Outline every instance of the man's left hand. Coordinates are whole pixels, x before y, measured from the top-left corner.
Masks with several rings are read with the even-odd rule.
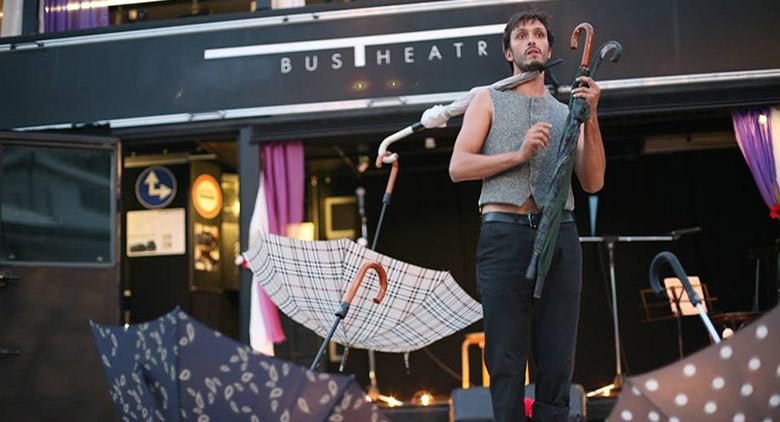
[[[590,114],[591,118],[595,118],[601,90],[597,83],[591,78],[586,76],[582,76],[577,79],[581,86],[572,90],[573,97],[582,98],[588,103],[590,110]]]

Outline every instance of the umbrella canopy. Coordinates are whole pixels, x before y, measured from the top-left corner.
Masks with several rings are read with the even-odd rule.
[[[559,230],[561,217],[569,189],[574,162],[574,153],[580,133],[580,126],[590,117],[590,110],[586,100],[571,96],[569,102],[569,113],[564,124],[562,138],[556,151],[548,151],[545,157],[546,164],[555,166],[547,192],[540,200],[539,206],[542,210],[542,217],[537,229],[532,256],[525,276],[530,280],[536,279],[534,297],[541,297],[546,276],[551,264]],[[578,87],[577,77],[586,76],[593,77],[600,64],[609,52],[613,52],[611,60],[616,62],[622,52],[622,48],[618,42],[611,41],[602,46],[594,60],[590,64],[590,48],[593,30],[590,24],[585,23],[577,26],[572,36],[571,42],[572,48],[576,48],[578,34],[584,31],[587,35],[582,62],[571,87]]]
[[[381,418],[375,406],[365,401],[365,394],[351,377],[313,372],[283,360],[263,355],[206,327],[178,309],[156,320],[127,327],[113,327],[91,324],[112,398],[122,420],[165,421],[189,420],[308,421],[366,420],[375,422]]]
[[[613,421],[680,421],[713,420],[742,422],[749,421],[775,420],[780,416],[780,356],[777,352],[780,347],[780,308],[776,308],[728,338],[669,366],[627,380],[609,419]]]
[[[366,274],[366,278],[352,303],[348,317],[341,322],[334,334],[333,341],[352,348],[362,348],[387,352],[408,352],[416,350],[452,334],[482,318],[482,306],[460,288],[449,272],[432,270],[412,265],[372,251],[348,239],[329,241],[305,241],[265,234],[253,248],[243,254],[254,274],[254,279],[260,283],[280,309],[290,317],[323,337],[327,335],[333,321],[334,310],[338,309],[342,298],[365,261],[376,261],[384,267],[387,277],[387,291],[381,305],[371,301],[379,292],[378,276],[373,272]]]

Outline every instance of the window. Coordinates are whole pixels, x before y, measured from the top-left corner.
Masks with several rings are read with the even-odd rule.
[[[114,222],[112,202],[113,168],[113,155],[111,151],[68,148],[50,148],[11,146],[4,146],[0,152],[1,175],[0,182],[0,259],[7,261],[76,263],[113,263]]]

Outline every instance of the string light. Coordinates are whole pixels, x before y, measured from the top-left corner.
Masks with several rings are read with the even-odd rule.
[[[432,404],[434,400],[433,395],[427,391],[423,390],[415,392],[412,398],[412,403],[417,404],[424,406],[428,406]]]

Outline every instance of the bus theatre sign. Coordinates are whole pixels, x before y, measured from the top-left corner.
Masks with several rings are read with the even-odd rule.
[[[211,60],[256,56],[279,56],[278,70],[281,75],[295,74],[301,72],[318,72],[326,69],[337,71],[347,68],[357,69],[364,68],[368,65],[384,66],[401,64],[412,65],[423,62],[444,62],[470,58],[486,57],[501,51],[501,47],[490,44],[495,42],[495,35],[502,34],[505,24],[485,25],[356,37],[337,38],[245,46],[210,49],[204,50],[204,59]]]

